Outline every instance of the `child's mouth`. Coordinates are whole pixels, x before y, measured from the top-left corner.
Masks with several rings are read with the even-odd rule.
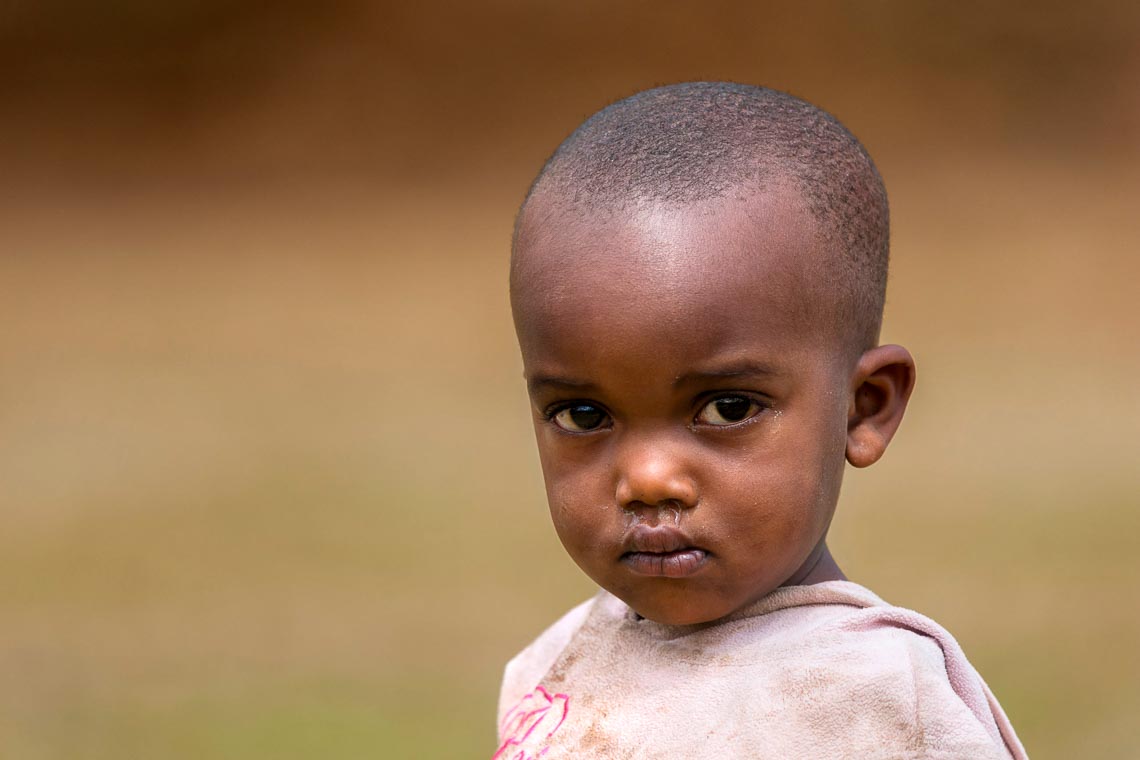
[[[683,578],[696,573],[704,564],[708,556],[706,551],[696,548],[686,548],[669,552],[626,552],[621,557],[621,561],[632,571],[641,575],[672,578]]]
[[[620,561],[636,574],[656,577],[681,578],[695,574],[708,560],[708,552],[693,545],[692,541],[679,529],[665,525],[650,526],[645,524],[639,524],[632,527],[626,537],[623,547],[626,551],[620,556]]]

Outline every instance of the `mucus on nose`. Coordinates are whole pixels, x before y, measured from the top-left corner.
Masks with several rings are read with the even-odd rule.
[[[625,506],[623,510],[627,518],[628,527],[641,523],[647,523],[651,521],[651,517],[656,517],[652,524],[661,524],[670,522],[676,526],[680,526],[682,509],[677,500],[668,500],[657,504],[655,510],[651,505],[633,506]]]

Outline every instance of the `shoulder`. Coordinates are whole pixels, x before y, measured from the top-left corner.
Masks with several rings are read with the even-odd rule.
[[[535,688],[585,621],[599,597],[596,596],[577,605],[544,631],[530,644],[509,661],[505,668],[500,694],[498,714],[500,722],[508,709]]]
[[[997,701],[949,632],[925,615],[888,604],[864,587],[843,580],[777,590],[746,612],[749,617],[726,623],[724,633],[734,633],[723,649],[738,649],[737,663],[747,659],[770,687],[760,693],[776,693],[799,728],[818,736],[819,726],[834,726],[836,739],[902,756],[998,758],[1025,757],[1021,745]]]
[[[810,638],[808,660],[824,667],[835,689],[829,697],[860,706],[853,720],[874,732],[886,725],[899,725],[907,742],[934,757],[1024,757],[1024,752],[1004,712],[953,636],[935,621],[914,611],[882,603],[860,608],[851,608],[821,624]]]

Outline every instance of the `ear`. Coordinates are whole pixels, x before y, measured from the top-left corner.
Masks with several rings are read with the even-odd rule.
[[[913,358],[904,347],[896,345],[883,345],[867,351],[859,358],[852,380],[852,392],[849,405],[846,456],[848,462],[856,467],[866,467],[877,461],[884,453],[901,421],[915,383],[916,368]]]

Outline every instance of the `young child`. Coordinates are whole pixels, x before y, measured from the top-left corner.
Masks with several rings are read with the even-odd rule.
[[[730,83],[688,83],[649,90],[610,106],[589,119],[562,144],[537,177],[518,216],[511,267],[511,296],[551,515],[564,548],[602,590],[554,624],[507,666],[500,703],[499,758],[1024,758],[1024,750],[998,703],[949,633],[922,615],[890,605],[844,576],[825,543],[846,462],[862,468],[879,460],[900,422],[915,380],[914,362],[904,347],[878,344],[888,259],[888,205],[882,180],[860,143],[830,115],[785,93]]]

